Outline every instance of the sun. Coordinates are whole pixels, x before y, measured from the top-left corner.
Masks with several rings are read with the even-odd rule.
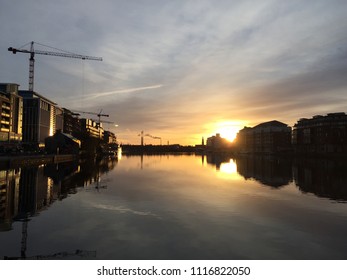
[[[231,142],[233,142],[242,126],[238,123],[231,121],[227,122],[221,122],[216,124],[215,127],[215,133],[219,133],[221,137],[226,139]]]
[[[236,137],[239,130],[237,128],[233,127],[222,127],[224,128],[220,128],[219,131],[221,137],[226,139],[230,141],[230,142],[234,141]]]

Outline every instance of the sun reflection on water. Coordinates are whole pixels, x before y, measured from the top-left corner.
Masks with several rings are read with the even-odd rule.
[[[237,171],[237,167],[236,162],[232,159],[231,158],[229,162],[221,163],[218,174],[220,178],[221,177],[227,179],[235,179],[239,180],[241,176],[239,174]]]

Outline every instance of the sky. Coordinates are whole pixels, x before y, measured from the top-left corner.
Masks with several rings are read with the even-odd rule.
[[[34,90],[65,108],[93,112],[102,112],[110,115],[103,127],[116,133],[121,143],[140,144],[140,131],[158,138],[145,137],[145,144],[159,144],[159,137],[164,144],[200,145],[202,137],[206,138],[220,132],[223,137],[232,139],[239,129],[272,120],[277,120],[292,126],[301,118],[336,112],[347,112],[347,0],[293,0],[289,1],[273,0],[254,1],[228,0],[171,1],[159,0],[136,1],[114,0],[85,1],[54,0],[0,0],[0,82],[18,83],[22,90],[28,89],[29,55],[24,53],[11,54],[8,47],[29,49],[31,40],[57,49],[52,49],[36,44],[35,50],[65,51],[104,58],[102,62],[40,55],[35,55],[35,79]],[[83,115],[92,118],[96,116]]]

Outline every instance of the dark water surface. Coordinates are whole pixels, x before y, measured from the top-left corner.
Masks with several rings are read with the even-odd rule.
[[[341,160],[286,160],[269,157],[246,157],[235,159],[220,156],[182,155],[162,155],[158,156],[134,156],[102,161],[16,169],[0,171],[1,198],[0,205],[0,258],[132,259],[347,259],[347,165]]]

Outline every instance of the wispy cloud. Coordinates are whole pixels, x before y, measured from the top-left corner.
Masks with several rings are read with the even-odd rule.
[[[98,93],[94,93],[86,95],[85,98],[89,98],[90,99],[103,97],[121,93],[129,93],[141,91],[152,89],[157,89],[163,87],[163,85],[153,85],[151,86],[139,87],[133,88],[123,89],[106,92]]]

